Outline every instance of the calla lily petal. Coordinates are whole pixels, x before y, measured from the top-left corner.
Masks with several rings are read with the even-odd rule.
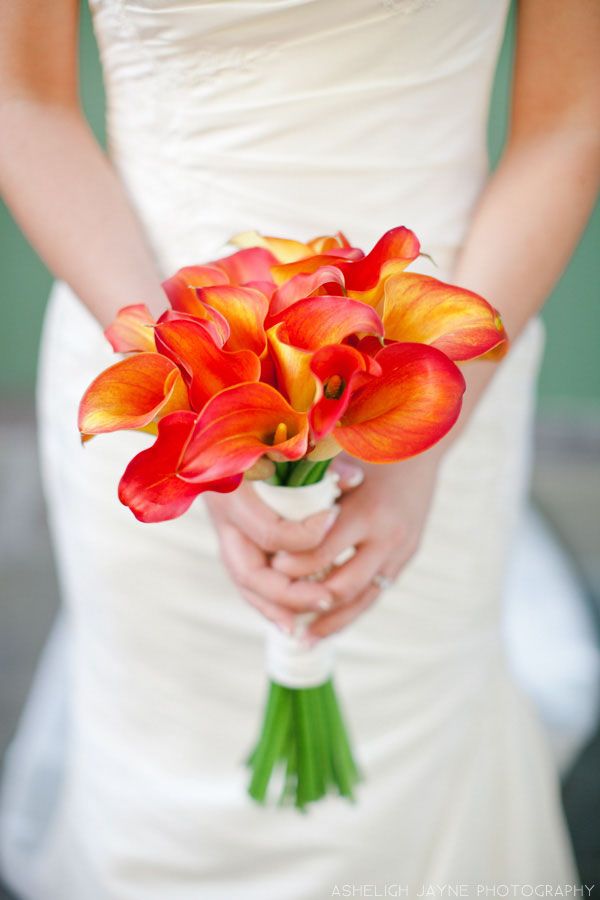
[[[165,322],[184,321],[190,321],[201,325],[207,332],[218,347],[223,347],[230,336],[230,329],[227,320],[215,309],[206,304],[202,304],[198,299],[196,312],[193,314],[170,310],[165,311],[159,319],[157,324],[164,324]]]
[[[386,282],[383,315],[386,338],[397,341],[420,342],[432,345],[442,351],[451,359],[463,361],[479,357],[508,340],[498,313],[488,302],[473,292],[441,282],[434,278],[414,273],[406,273],[391,278]]]
[[[252,281],[246,282],[244,286],[250,288],[260,291],[270,302],[270,300],[276,288],[274,281],[256,280]]]
[[[346,251],[351,251],[348,258],[358,258],[364,254],[357,248],[352,248],[343,233],[338,232],[334,235],[319,236],[306,242],[297,241],[292,239],[264,236],[255,231],[247,231],[234,236],[229,243],[242,248],[261,247],[269,250],[274,256],[279,264],[287,265],[312,256],[326,254],[334,254],[346,255]]]
[[[357,248],[340,248],[339,250],[331,251],[326,254],[319,254],[308,256],[297,261],[285,264],[273,265],[271,269],[271,274],[276,285],[281,286],[294,277],[301,274],[310,274],[326,266],[334,266],[342,268],[342,264],[361,260],[364,256],[363,252]]]
[[[167,295],[171,307],[175,310],[187,313],[194,314],[197,306],[196,288],[228,283],[228,278],[225,272],[213,264],[199,266],[190,266],[179,269],[173,276],[162,283],[163,289]]]
[[[249,383],[235,386],[221,392],[208,402],[199,417],[185,451],[180,469],[180,476],[195,483],[224,478],[248,470],[265,454],[276,460],[298,460],[306,453],[308,439],[308,421],[306,415],[295,411],[273,387],[261,383]]]
[[[288,339],[287,330],[284,323],[279,323],[267,331],[267,337],[270,354],[269,358],[273,364],[275,372],[274,380],[296,410],[305,411],[309,409],[314,400],[317,388],[317,384],[310,370],[310,364],[313,351],[294,346]]]
[[[355,250],[359,248],[353,248],[343,232],[339,231],[334,235],[326,235],[313,238],[307,243],[314,254],[331,253],[341,250]]]
[[[316,350],[325,345],[339,343],[351,335],[363,333],[383,336],[384,331],[382,322],[374,309],[358,301],[345,297],[324,295],[306,298],[297,302],[275,317],[275,322],[284,322],[289,342],[295,346],[307,349]]]
[[[231,492],[241,484],[242,475],[196,484],[182,480],[177,473],[183,452],[189,440],[198,416],[191,412],[175,412],[161,420],[158,427],[158,437],[153,445],[135,456],[128,465],[120,481],[118,494],[121,502],[129,507],[138,520],[144,522],[160,522],[175,518],[183,514],[199,494],[205,491]]]
[[[155,323],[150,311],[144,304],[136,304],[121,308],[112,324],[104,332],[105,336],[110,343],[114,351],[119,353],[155,351],[155,345],[152,327]]]
[[[266,248],[275,258],[275,262],[284,263],[293,262],[310,254],[310,249],[305,243],[290,239],[265,236],[256,231],[248,231],[237,234],[229,240],[231,244],[244,249],[258,247]]]
[[[187,393],[182,388],[179,371],[176,365],[164,356],[157,353],[137,353],[118,362],[101,373],[87,389],[80,404],[78,421],[80,432],[87,434],[98,434],[124,429],[136,429],[147,425],[159,415],[173,396],[187,408]]]
[[[415,343],[396,343],[383,348],[376,358],[382,369],[382,375],[373,377],[353,394],[339,426],[334,429],[333,436],[348,453],[362,460],[377,463],[395,462],[415,455],[429,448],[446,434],[458,418],[465,388],[464,378],[456,365],[442,352],[426,345]]]
[[[404,270],[420,253],[420,244],[415,234],[404,226],[389,230],[381,237],[370,252],[361,260],[339,265],[345,277],[348,295],[375,306],[382,297],[385,279]]]
[[[267,330],[269,347],[277,372],[278,382],[296,410],[307,411],[314,401],[317,386],[314,376],[310,370],[310,360],[314,352],[327,345],[340,343],[350,335],[361,333],[383,335],[383,324],[374,310],[361,302],[344,297],[328,296],[318,296],[301,300],[284,310],[275,320],[277,324]]]
[[[229,283],[236,285],[244,285],[250,282],[265,281],[272,282],[271,268],[277,261],[274,255],[267,248],[255,246],[241,250],[212,262],[208,265],[219,268],[227,277]]]
[[[347,409],[353,389],[356,385],[358,373],[363,373],[374,363],[357,350],[347,345],[336,344],[324,347],[314,353],[310,361],[310,368],[318,382],[318,397],[310,411],[309,418],[313,438],[315,442],[320,441],[329,434]],[[382,371],[377,363],[377,375]]]
[[[332,265],[324,266],[309,274],[298,274],[275,290],[271,300],[269,314],[273,317],[298,301],[320,292],[330,295],[344,295],[344,277],[340,269]]]
[[[264,323],[268,310],[269,302],[263,293],[253,288],[230,285],[226,285],[198,289],[197,293],[200,303],[218,311],[228,322],[230,333],[225,348],[232,351],[248,349],[260,356],[264,351],[266,344]]]
[[[232,385],[259,379],[261,370],[259,358],[250,349],[231,352],[219,349],[201,324],[191,321],[178,320],[157,325],[155,331],[156,344],[159,351],[179,366],[189,391],[190,401],[193,408],[199,411],[211,397],[223,389]]]

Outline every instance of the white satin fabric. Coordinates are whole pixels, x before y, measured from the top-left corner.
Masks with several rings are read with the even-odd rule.
[[[541,324],[534,321],[513,348],[464,432],[447,456],[421,548],[394,588],[339,638],[336,678],[365,777],[356,806],[332,798],[303,816],[292,810],[258,808],[247,797],[243,758],[255,739],[265,692],[262,619],[238,597],[220,561],[215,536],[201,499],[181,520],[151,526],[138,524],[116,498],[118,475],[145,438],[131,433],[96,439],[82,450],[76,430],[77,403],[88,382],[113,359],[94,320],[64,284],[54,286],[43,339],[39,395],[42,462],[66,611],[39,679],[49,685],[45,714],[28,723],[14,746],[4,802],[3,854],[9,881],[29,900],[321,900],[346,884],[401,884],[414,896],[424,884],[571,883],[575,876],[560,809],[556,775],[535,716],[509,677],[500,635],[501,601],[507,554],[524,495],[535,380],[542,346]],[[421,267],[448,278],[487,172],[485,132],[491,81],[506,14],[506,0],[346,0],[94,0],[93,9],[106,80],[110,153],[166,273],[219,254],[229,235],[250,228],[302,238],[340,228],[366,249],[386,228],[403,223],[414,228],[439,268]]]

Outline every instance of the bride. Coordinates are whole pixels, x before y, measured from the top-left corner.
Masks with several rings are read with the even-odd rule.
[[[525,489],[528,435],[542,341],[538,311],[564,267],[586,222],[600,178],[600,7],[590,0],[520,0],[510,138],[498,170],[488,178],[485,134],[491,85],[508,6],[505,0],[91,0],[107,90],[109,153],[106,158],[90,133],[77,102],[77,0],[15,0],[4,5],[0,35],[0,185],[19,223],[57,278],[45,318],[38,392],[42,469],[65,606],[8,767],[2,817],[2,863],[11,886],[27,900],[230,900],[236,898],[311,900],[340,895],[415,896],[437,885],[467,885],[461,896],[481,896],[496,885],[573,884],[576,877],[560,809],[556,774],[535,716],[509,676],[501,639],[503,577]],[[513,349],[498,367],[482,361],[464,366],[468,397],[457,429],[427,454],[391,467],[340,465],[345,489],[337,518],[322,513],[305,523],[284,523],[245,488],[229,495],[208,495],[180,520],[143,527],[116,500],[117,478],[144,438],[133,433],[79,447],[75,412],[84,387],[113,359],[101,332],[121,306],[144,301],[157,314],[166,306],[160,281],[180,267],[224,255],[228,236],[248,229],[302,239],[341,229],[366,250],[385,229],[402,223],[415,230],[436,267],[423,257],[415,268],[479,291],[502,311]],[[263,616],[287,627],[296,612],[315,610],[314,639],[338,632],[338,679],[365,778],[355,806],[332,797],[304,816],[251,803],[242,759],[254,740],[263,694]],[[320,584],[303,580],[352,545],[358,552]]]

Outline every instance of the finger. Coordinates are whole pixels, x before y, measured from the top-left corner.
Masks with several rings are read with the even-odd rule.
[[[333,605],[333,597],[327,588],[316,582],[291,582],[288,577],[269,566],[264,552],[235,527],[225,523],[220,530],[222,555],[225,563],[239,586],[260,596],[279,607],[297,612],[320,611],[330,609]]]
[[[381,592],[378,587],[371,585],[353,603],[338,607],[333,610],[318,617],[307,629],[306,638],[310,642],[324,638],[346,627],[371,606],[377,599]]]
[[[334,597],[336,605],[351,603],[371,585],[376,575],[383,574],[383,569],[389,552],[380,542],[370,541],[358,546],[355,554],[346,563],[335,567],[329,576],[322,582],[330,591]]]
[[[363,541],[366,536],[365,532],[366,528],[364,519],[356,514],[355,510],[343,507],[337,521],[317,548],[307,552],[291,554],[281,551],[275,554],[271,562],[274,569],[293,578],[301,578],[327,571],[341,553]]]
[[[338,517],[340,508],[336,507],[320,512],[301,521],[289,521],[279,516],[263,502],[252,488],[247,486],[239,489],[240,495],[235,506],[235,520],[233,524],[262,549],[272,554],[280,550],[295,552],[307,551],[319,545]]]
[[[365,474],[363,468],[356,462],[342,455],[336,457],[331,465],[331,470],[339,476],[338,484],[341,490],[345,492],[353,489],[359,486],[364,480]]]
[[[241,593],[244,599],[257,610],[266,618],[274,623],[283,631],[288,634],[292,633],[294,628],[295,620],[294,614],[288,610],[284,609],[277,605],[270,602],[263,597],[253,592],[242,588]]]

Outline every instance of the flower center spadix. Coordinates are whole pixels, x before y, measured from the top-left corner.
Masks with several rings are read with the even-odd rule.
[[[273,438],[273,446],[283,442],[287,440],[288,436],[288,432],[287,425],[281,421],[277,426],[274,433]]]
[[[338,375],[332,375],[324,385],[324,395],[326,399],[338,400],[343,393],[346,385],[344,378]]]

